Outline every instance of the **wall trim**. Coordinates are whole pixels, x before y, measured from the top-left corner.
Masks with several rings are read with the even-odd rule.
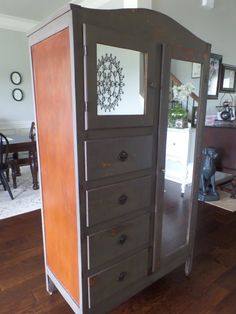
[[[4,130],[10,130],[15,129],[13,130],[20,129],[30,129],[31,123],[33,121],[9,121],[3,122],[5,121],[0,121],[0,132],[3,132],[4,134]]]
[[[152,0],[123,0],[123,7],[126,8],[141,8],[152,9]]]
[[[13,16],[2,14],[0,14],[0,28],[10,30],[22,32],[27,32],[32,28],[40,22],[38,21],[33,20],[17,17],[18,16]]]
[[[94,8],[99,8],[109,2],[111,1],[109,0],[82,0],[84,1],[78,0],[73,0],[69,2],[76,4],[77,4],[83,7]]]

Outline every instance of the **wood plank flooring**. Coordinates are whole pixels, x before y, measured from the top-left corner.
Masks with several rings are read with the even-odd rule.
[[[133,313],[142,314],[198,314],[213,313],[236,314],[236,214],[208,205],[200,205],[193,272],[190,277],[186,278],[182,267],[177,269],[114,310],[111,314],[129,314]],[[0,314],[36,313],[67,314],[73,313],[59,293],[49,296],[45,290],[43,253],[42,242],[40,213],[38,211],[0,221]]]

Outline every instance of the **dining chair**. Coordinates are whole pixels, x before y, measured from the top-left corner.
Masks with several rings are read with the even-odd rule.
[[[30,141],[35,141],[36,133],[36,131],[35,122],[32,122],[31,125],[29,133],[29,138],[32,140]]]
[[[17,176],[21,176],[21,172],[20,167],[22,166],[26,166],[30,165],[31,171],[35,171],[37,172],[36,166],[35,164],[33,168],[32,165],[32,160],[37,160],[37,158],[34,158],[37,153],[36,151],[32,151],[26,152],[27,151],[23,152],[19,153],[21,154],[15,153],[13,155],[13,160],[11,164],[12,171],[13,187],[16,188],[17,188]],[[29,134],[29,139],[33,142],[35,142],[36,134],[35,122],[32,122],[30,127]],[[34,181],[33,184],[36,184]],[[33,177],[37,177],[37,175]]]
[[[38,173],[38,167],[37,154],[37,150],[35,145],[32,145],[32,150],[29,151],[29,156],[31,172],[33,177],[33,189],[35,190],[39,188],[38,181],[38,177],[37,179]],[[33,143],[34,142],[36,141],[36,129],[35,122],[32,122],[29,134],[29,137]]]
[[[0,181],[2,184],[4,188],[4,190],[7,190],[12,200],[14,199],[13,195],[10,188],[8,181],[5,175],[9,171],[8,156],[8,151],[9,143],[7,138],[4,134],[0,133]]]

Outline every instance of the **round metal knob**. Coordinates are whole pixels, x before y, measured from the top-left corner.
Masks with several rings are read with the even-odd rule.
[[[127,195],[123,194],[119,197],[119,201],[118,199],[120,205],[124,205],[127,201],[128,198]]]
[[[119,244],[123,245],[126,241],[127,239],[127,235],[126,234],[122,234],[119,238]]]
[[[120,282],[124,280],[126,278],[127,274],[127,272],[121,272],[118,277],[117,280],[117,281],[121,281]]]
[[[128,156],[128,153],[126,151],[122,150],[119,155],[118,158],[119,160],[123,162],[127,160]]]

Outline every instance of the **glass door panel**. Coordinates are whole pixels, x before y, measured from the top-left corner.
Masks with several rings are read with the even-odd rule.
[[[104,115],[144,115],[145,111],[146,87],[146,82],[145,78],[146,74],[146,69],[145,54],[137,51],[122,48],[114,47],[107,45],[97,44],[97,113],[99,116]]]
[[[85,122],[85,129],[97,129],[131,127],[139,127],[152,126],[155,118],[157,118],[157,110],[159,102],[160,79],[161,67],[161,56],[162,46],[152,41],[139,40],[138,36],[122,34],[117,30],[109,30],[89,25],[84,25],[84,44],[85,48],[84,61],[84,80]]]

